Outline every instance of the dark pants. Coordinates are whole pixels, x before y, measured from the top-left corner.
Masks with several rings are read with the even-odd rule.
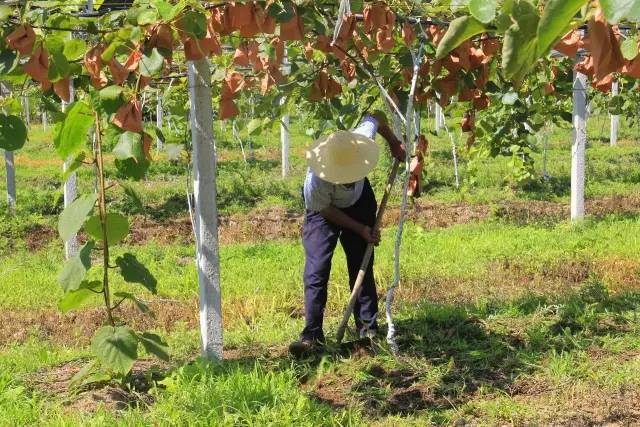
[[[333,253],[339,239],[346,255],[350,288],[354,285],[366,249],[367,243],[360,235],[331,223],[316,212],[307,211],[303,229],[303,244],[305,251],[304,288],[305,317],[306,325],[301,335],[301,339],[314,339],[323,340],[323,315],[327,300],[327,290]],[[358,331],[369,329],[377,329],[378,300],[373,273],[373,257],[372,255],[359,296],[354,309],[354,315]],[[365,179],[362,195],[354,205],[341,210],[355,220],[371,227],[375,224],[377,205],[369,180]],[[344,301],[345,307],[348,301]]]

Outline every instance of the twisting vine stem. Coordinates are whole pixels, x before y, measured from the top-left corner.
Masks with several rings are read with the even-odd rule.
[[[109,269],[110,261],[107,227],[106,198],[106,190],[104,174],[104,163],[102,151],[102,138],[99,113],[95,112],[96,147],[96,163],[99,183],[98,188],[99,197],[98,201],[99,207],[99,214],[102,232],[103,250],[103,293],[108,321],[111,326],[116,326],[113,318],[110,298],[109,279]]]

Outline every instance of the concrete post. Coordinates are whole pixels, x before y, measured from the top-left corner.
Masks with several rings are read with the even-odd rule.
[[[48,112],[44,111],[42,113],[42,122],[43,130],[45,133],[48,129],[48,118],[47,113]]]
[[[586,158],[585,154],[587,134],[586,123],[587,97],[587,76],[581,73],[574,71],[573,94],[573,134],[572,157],[571,180],[571,220],[578,221],[583,219],[585,214],[585,168]]]
[[[77,197],[77,175],[74,171],[68,178],[68,180],[64,183],[63,194],[64,208],[68,207]],[[77,254],[79,246],[77,240],[77,236],[73,236],[69,240],[65,242],[65,258],[69,259],[73,257]],[[70,84],[70,103],[74,102],[75,95],[74,90],[73,82],[71,79]],[[70,158],[63,163],[63,172],[65,172],[70,166],[72,159]],[[62,104],[62,111],[65,112],[69,104],[63,101]]]
[[[22,102],[26,126],[29,130],[30,126],[30,109],[29,100],[27,96],[23,96],[22,98]]]
[[[290,169],[290,147],[289,132],[290,118],[288,113],[282,116],[280,128],[281,144],[281,155],[282,169],[281,173],[283,178],[288,176]],[[286,47],[284,56],[282,70],[284,77],[290,74],[291,67],[289,62]],[[286,99],[283,95],[281,99],[281,105],[286,104]]]
[[[442,108],[438,102],[435,102],[434,116],[435,120],[435,133],[439,133],[442,128],[444,127],[444,115],[442,109]]]
[[[6,175],[7,197],[7,201],[9,209],[11,210],[15,209],[17,197],[16,194],[15,168],[14,159],[14,153],[11,151],[4,151],[5,164],[6,168]]]
[[[616,146],[618,141],[618,132],[620,115],[611,115],[610,120],[611,118],[610,139],[610,146]],[[619,93],[619,81],[614,81],[612,85],[612,95],[616,97]]]
[[[162,131],[163,121],[162,95],[159,90],[157,97],[156,114],[156,127]],[[162,151],[163,147],[162,141],[157,137],[157,151],[160,152]]]
[[[193,153],[195,210],[196,240],[196,260],[200,293],[200,321],[202,350],[204,358],[221,360],[223,356],[223,335],[221,301],[217,206],[216,201],[216,150],[213,135],[213,118],[210,61],[206,59],[188,62],[188,73]]]

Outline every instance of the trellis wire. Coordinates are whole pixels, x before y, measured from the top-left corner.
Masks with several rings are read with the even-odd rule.
[[[385,306],[385,313],[388,327],[387,336],[387,342],[393,354],[399,353],[399,347],[396,341],[396,329],[392,314],[392,306],[394,299],[396,290],[400,282],[400,248],[402,240],[404,225],[406,221],[408,204],[408,189],[410,174],[410,167],[411,157],[414,150],[416,131],[418,131],[416,117],[414,113],[414,97],[417,84],[417,79],[424,45],[420,45],[417,55],[411,50],[410,50],[413,61],[413,74],[411,84],[411,88],[408,96],[407,107],[405,115],[405,174],[403,178],[402,195],[402,199],[400,211],[400,217],[394,247],[394,278],[387,292]],[[396,118],[394,128],[397,133],[397,118]]]

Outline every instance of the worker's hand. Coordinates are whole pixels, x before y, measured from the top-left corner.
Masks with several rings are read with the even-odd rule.
[[[360,234],[364,240],[368,243],[374,244],[375,246],[379,245],[381,238],[380,232],[378,229],[374,229],[368,226],[363,226]]]
[[[391,153],[393,157],[401,162],[405,162],[406,158],[406,153],[404,145],[399,141],[395,143],[390,142],[390,147]]]

